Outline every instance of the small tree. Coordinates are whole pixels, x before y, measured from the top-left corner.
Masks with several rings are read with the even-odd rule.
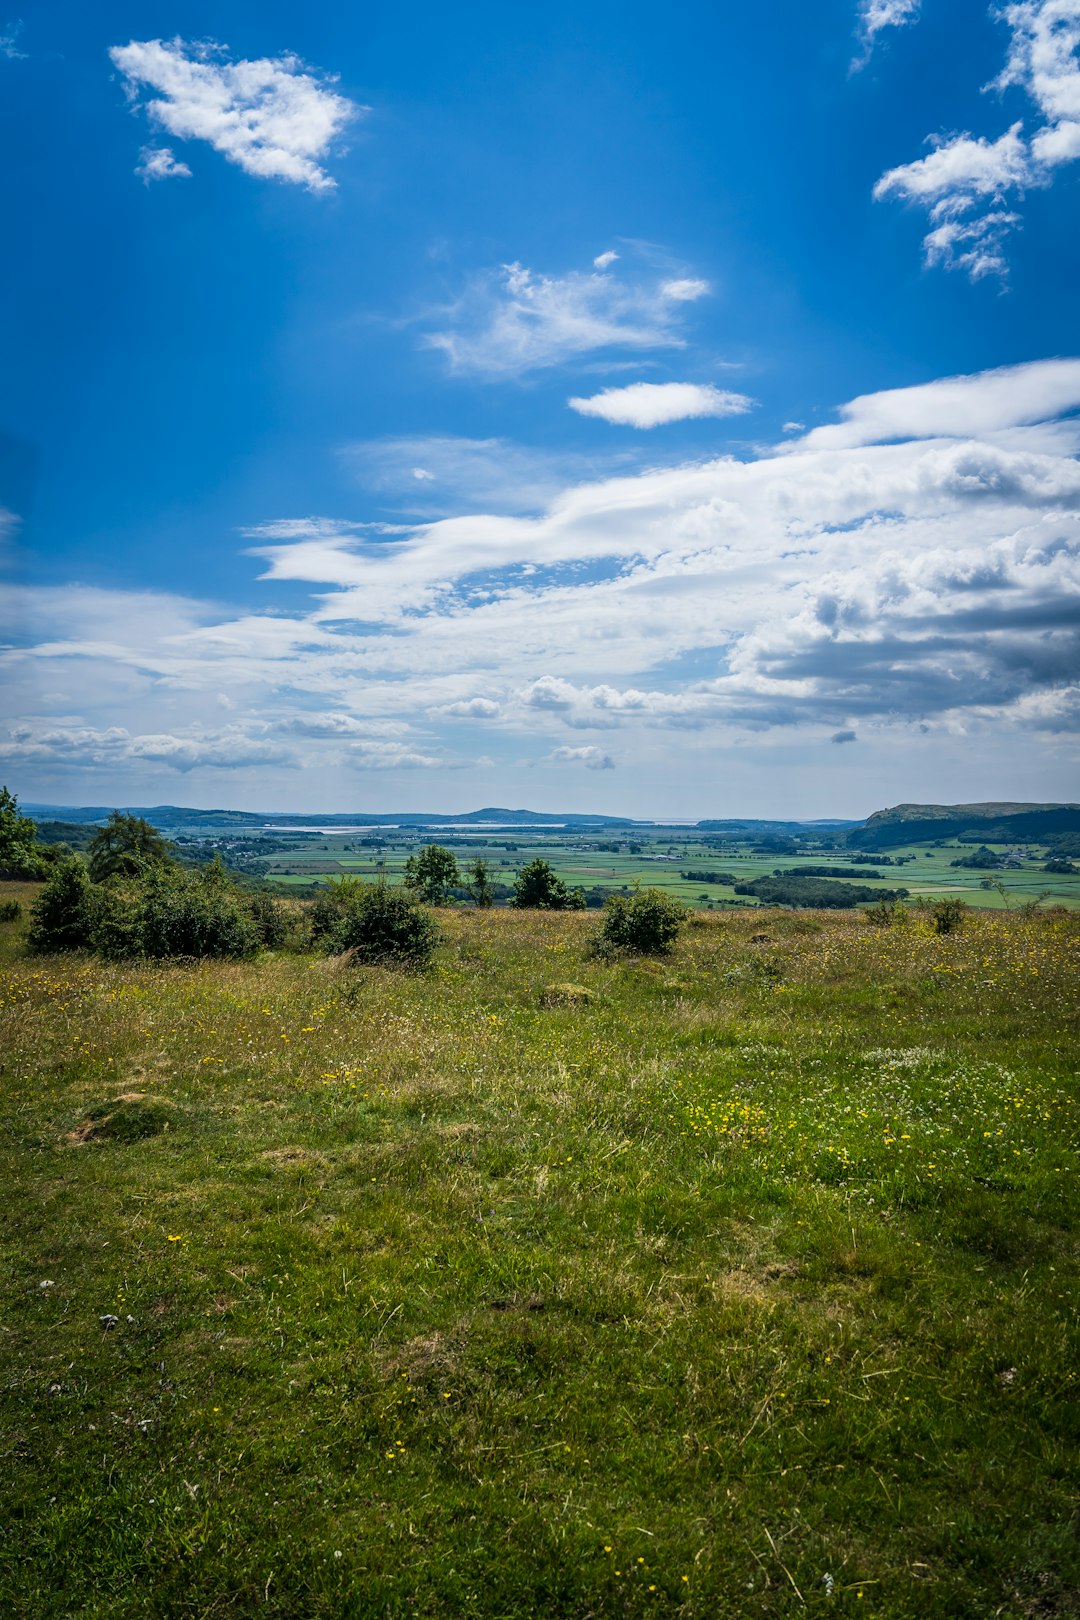
[[[605,955],[621,952],[640,954],[666,954],[673,946],[686,915],[685,909],[679,901],[654,888],[628,896],[614,895],[607,901],[602,925],[593,943],[596,954]]]
[[[556,875],[548,862],[538,857],[521,869],[515,881],[511,906],[520,909],[564,910],[583,910],[586,906],[585,896],[580,888],[568,889],[564,881]]]
[[[19,812],[17,799],[6,787],[0,787],[0,879],[32,879],[46,875],[47,864],[36,842],[36,823]]]
[[[490,881],[488,864],[486,860],[478,856],[472,864],[466,884],[469,895],[474,904],[480,908],[492,907],[494,900],[494,892]]]
[[[83,863],[72,857],[57,868],[32,908],[28,942],[30,949],[36,952],[57,952],[91,948],[97,921],[97,909],[95,893]]]
[[[461,884],[455,856],[448,848],[430,843],[407,860],[404,872],[404,884],[415,892],[421,900],[430,905],[441,905],[446,903],[449,890]]]
[[[145,818],[113,810],[106,824],[96,833],[87,850],[90,874],[94,882],[101,882],[111,877],[137,876],[148,868],[170,864],[172,847]]]

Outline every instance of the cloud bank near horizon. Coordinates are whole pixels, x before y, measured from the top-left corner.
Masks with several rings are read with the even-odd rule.
[[[720,756],[744,743],[911,741],[945,735],[953,747],[991,727],[1073,748],[1080,721],[1080,463],[1080,359],[1062,358],[863,396],[842,407],[838,421],[742,461],[727,456],[565,485],[535,517],[474,513],[385,530],[324,519],[287,519],[252,531],[248,543],[263,565],[262,605],[238,610],[177,596],[61,586],[10,592],[3,669],[19,717],[0,739],[0,761],[72,783],[105,768],[117,782],[178,773],[207,783],[248,770],[365,772],[471,772],[527,766],[623,773],[628,762],[662,772],[693,742],[698,756]],[[274,582],[311,592],[305,608],[274,611]]]

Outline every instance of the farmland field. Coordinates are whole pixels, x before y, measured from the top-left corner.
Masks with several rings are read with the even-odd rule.
[[[721,870],[742,883],[783,869],[794,871],[823,864],[847,869],[852,856],[845,850],[793,854],[756,852],[751,839],[721,847],[689,829],[637,830],[620,838],[567,832],[447,835],[435,828],[425,835],[356,838],[352,833],[308,837],[296,845],[262,857],[257,870],[284,888],[304,890],[342,874],[399,881],[407,858],[426,839],[451,846],[461,868],[477,857],[487,860],[494,881],[510,885],[520,867],[539,855],[572,885],[612,892],[640,884],[658,887],[694,907],[756,905],[754,899],[735,896],[732,886],[684,879],[684,871]],[[939,847],[919,844],[888,850],[891,859],[904,858],[905,865],[867,863],[866,874],[853,880],[869,887],[906,886],[914,896],[958,895],[980,909],[1005,909],[1043,896],[1046,904],[1080,907],[1080,876],[1045,873],[1045,856],[1038,850],[1025,850],[1014,867],[990,872],[952,867],[952,861],[972,854],[972,845],[944,839]],[[992,853],[1003,856],[1011,852],[1005,844],[990,844]]]
[[[584,954],[595,916],[446,910],[435,968],[419,976],[304,955],[163,968],[24,954],[21,922],[0,926],[3,1278],[0,1356],[5,1513],[0,1538],[0,1613],[24,1616],[721,1616],[826,1615],[975,1620],[1080,1614],[1077,1521],[1077,918],[1066,910],[970,914],[958,934],[936,935],[922,917],[881,929],[858,913],[697,912],[670,958],[602,963]]]

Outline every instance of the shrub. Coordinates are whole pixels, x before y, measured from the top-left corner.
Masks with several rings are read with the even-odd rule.
[[[556,875],[549,863],[541,858],[536,858],[522,869],[516,878],[511,906],[520,909],[566,910],[583,910],[587,906],[583,890],[579,888],[569,889],[563,880]]]
[[[616,895],[608,899],[602,924],[594,943],[600,955],[624,952],[640,954],[666,954],[672,947],[687,913],[681,903],[652,888],[630,896]]]
[[[327,946],[330,950],[341,949],[334,942],[347,914],[356,907],[366,886],[359,878],[345,876],[339,879],[332,879],[319,891],[310,908],[309,919],[313,941]]]
[[[288,943],[296,931],[293,915],[270,894],[264,891],[256,891],[245,896],[246,908],[261,946],[270,949],[280,949]]]
[[[83,863],[72,857],[57,868],[32,907],[28,943],[31,950],[39,953],[89,949],[93,943],[99,909],[97,895]]]
[[[206,874],[159,867],[152,869],[140,886],[136,917],[140,954],[159,959],[174,957],[203,958],[251,956],[259,946],[259,935],[239,890],[216,881],[211,868]]]
[[[361,962],[399,964],[419,968],[427,965],[440,937],[438,927],[430,913],[407,890],[390,887],[383,879],[371,885],[355,884],[344,897],[338,896],[339,908],[332,926],[323,930],[321,936],[331,952],[350,951]],[[344,885],[333,885],[340,890]]]
[[[907,917],[907,910],[903,903],[897,900],[883,900],[865,908],[864,915],[869,923],[883,927],[905,924]]]
[[[944,935],[958,931],[963,925],[968,908],[965,901],[959,898],[949,898],[935,902],[930,909],[935,934]]]
[[[16,900],[9,900],[0,903],[0,923],[18,921],[22,915],[22,908],[20,902]]]

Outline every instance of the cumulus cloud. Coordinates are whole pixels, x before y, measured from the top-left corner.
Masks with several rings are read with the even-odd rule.
[[[501,713],[500,704],[490,699],[478,696],[440,705],[434,712],[453,717],[484,720],[494,719]]]
[[[609,753],[594,745],[587,745],[577,747],[559,746],[547,756],[550,761],[580,764],[590,770],[609,770],[615,768],[615,762]]]
[[[448,745],[462,721],[483,722],[493,748],[586,765],[605,756],[615,733],[627,741],[610,754],[651,784],[685,768],[685,732],[695,732],[695,755],[751,737],[872,737],[995,735],[1015,734],[1017,754],[1080,729],[1080,420],[1080,360],[1060,359],[861,397],[844,406],[836,423],[746,460],[726,456],[567,486],[530,517],[471,514],[414,524],[389,536],[360,524],[302,518],[264,527],[265,580],[308,584],[313,596],[306,610],[230,612],[212,603],[72,587],[10,590],[0,602],[0,678],[18,727],[3,755],[80,771],[92,765],[218,770],[273,757],[284,769],[447,770],[472,766]],[[234,706],[224,729],[217,697],[225,691]]]
[[[725,417],[744,413],[752,409],[755,402],[744,394],[721,390],[712,385],[673,382],[664,384],[638,382],[624,387],[605,389],[591,397],[573,397],[568,400],[569,406],[582,415],[598,417],[611,423],[646,429],[681,420],[706,417]]]
[[[620,258],[619,254],[612,250],[608,250],[595,257],[593,261],[594,268],[600,271],[606,270],[615,262]]]
[[[1022,0],[995,13],[1009,26],[1010,38],[1005,68],[989,89],[1018,88],[1028,96],[1042,122],[1029,137],[1019,121],[995,139],[964,133],[928,138],[933,149],[926,156],[887,171],[876,184],[873,195],[879,199],[892,195],[922,205],[929,214],[930,228],[924,238],[926,262],[964,271],[972,281],[1007,274],[1007,237],[1021,222],[1015,205],[1031,187],[1050,185],[1057,167],[1080,158],[1080,0]]]
[[[622,276],[610,273],[613,260],[602,254],[590,272],[572,271],[562,275],[543,275],[515,262],[475,278],[461,300],[449,312],[449,325],[424,335],[423,344],[443,352],[453,370],[507,378],[556,365],[602,350],[645,350],[686,346],[678,326],[681,308],[708,293],[708,284],[698,279],[659,277],[653,272]]]
[[[300,184],[313,191],[331,190],[335,183],[317,160],[325,158],[347,124],[366,111],[332,89],[333,80],[317,77],[293,54],[253,60],[231,60],[225,48],[212,42],[187,42],[177,37],[170,41],[148,40],[111,48],[109,54],[135,103],[146,92],[155,93],[142,105],[150,122],[178,139],[202,139],[249,174]]]
[[[146,146],[140,150],[140,160],[134,171],[148,184],[155,180],[170,178],[191,177],[192,172],[188,165],[177,160],[171,148]]]

